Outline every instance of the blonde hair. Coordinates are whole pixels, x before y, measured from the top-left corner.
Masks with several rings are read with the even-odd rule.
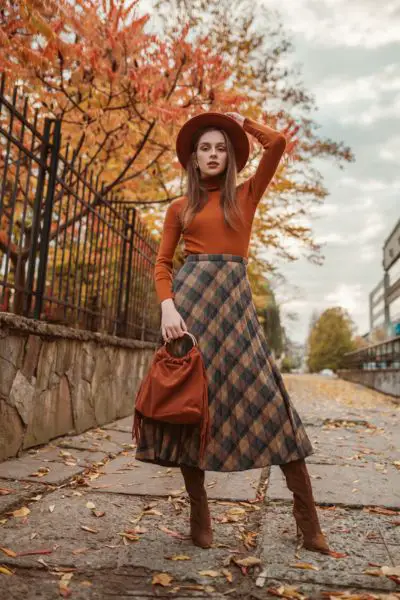
[[[229,137],[226,132],[215,127],[208,127],[199,130],[194,134],[193,141],[193,151],[188,161],[187,168],[187,189],[186,193],[188,201],[180,216],[183,229],[188,226],[195,216],[205,205],[207,198],[207,189],[202,183],[199,170],[196,166],[196,154],[199,142],[203,134],[210,131],[220,131],[223,135],[225,140],[227,151],[227,163],[224,181],[221,191],[221,203],[223,210],[225,223],[230,227],[237,231],[237,228],[234,223],[237,218],[243,223],[243,214],[241,209],[238,204],[236,196],[237,173],[235,153],[233,145]]]

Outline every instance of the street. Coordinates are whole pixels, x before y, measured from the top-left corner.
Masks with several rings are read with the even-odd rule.
[[[189,537],[189,506],[180,471],[135,461],[131,432],[132,418],[128,417],[80,435],[59,437],[48,444],[25,452],[20,457],[0,463],[0,598],[11,599],[117,599],[160,597],[185,599],[194,597],[259,599],[268,597],[305,598],[313,597],[374,598],[386,594],[386,598],[400,598],[400,405],[389,397],[356,384],[317,375],[284,375],[285,381],[316,452],[307,459],[322,528],[337,556],[324,556],[301,548],[291,510],[292,500],[279,467],[232,473],[206,472],[206,482],[214,528],[214,545],[209,551],[193,546]]]

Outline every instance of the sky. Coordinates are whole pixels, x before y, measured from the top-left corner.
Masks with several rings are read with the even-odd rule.
[[[315,208],[310,216],[310,222],[317,242],[323,244],[322,252],[325,257],[323,266],[317,266],[302,258],[292,263],[279,263],[279,270],[288,280],[290,286],[278,286],[276,291],[287,333],[294,342],[305,343],[312,313],[334,306],[341,306],[349,311],[359,335],[369,332],[369,294],[382,278],[382,247],[400,216],[400,172],[399,165],[400,141],[400,0],[346,0],[263,0],[267,6],[278,12],[285,31],[293,45],[292,61],[300,65],[304,87],[314,95],[318,111],[311,115],[320,126],[321,136],[340,141],[351,147],[356,159],[354,163],[345,163],[342,171],[331,161],[319,161],[318,165],[329,193],[322,206]],[[288,315],[294,312],[299,316],[296,321],[289,320]]]
[[[400,0],[383,0],[379,4],[374,0],[268,0],[268,6],[277,10],[294,46],[293,60],[302,65],[302,76],[306,89],[314,95],[319,110],[312,117],[321,125],[320,134],[350,145],[356,160],[352,163],[345,163],[342,171],[330,160],[319,164],[329,194],[322,205],[313,211],[311,221],[316,241],[323,244],[324,263],[322,267],[314,265],[304,258],[289,264],[280,264],[280,270],[296,289],[292,294],[282,294],[284,323],[291,339],[302,344],[307,337],[311,313],[336,305],[347,309],[361,336],[369,331],[369,294],[382,277],[382,246],[400,217]],[[298,320],[292,323],[285,317],[290,310],[299,314]]]

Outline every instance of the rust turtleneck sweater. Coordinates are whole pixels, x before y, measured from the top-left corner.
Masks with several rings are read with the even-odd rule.
[[[173,258],[176,247],[182,234],[184,241],[184,255],[204,253],[227,253],[247,257],[252,225],[257,206],[276,170],[286,146],[285,136],[267,126],[246,118],[242,127],[262,144],[264,151],[255,174],[237,187],[237,202],[242,206],[245,222],[237,232],[225,224],[222,209],[220,205],[220,190],[224,175],[216,175],[203,180],[208,190],[207,202],[201,211],[197,213],[184,232],[179,219],[179,214],[187,200],[186,195],[171,202],[166,212],[161,240],[154,270],[156,292],[160,302],[168,298],[175,298],[172,290],[173,272]]]

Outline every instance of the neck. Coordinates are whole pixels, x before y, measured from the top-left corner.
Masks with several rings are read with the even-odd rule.
[[[220,189],[223,185],[225,180],[225,172],[222,172],[222,173],[201,178],[200,181],[202,186],[203,185],[207,190],[211,191],[212,190],[216,190]]]

